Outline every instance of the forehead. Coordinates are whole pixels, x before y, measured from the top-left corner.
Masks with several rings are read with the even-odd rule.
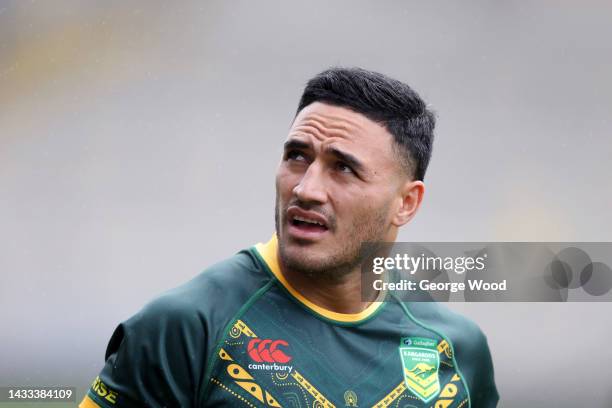
[[[392,148],[393,138],[383,125],[377,123],[363,115],[346,108],[319,102],[315,102],[302,109],[296,117],[290,129],[288,139],[297,139],[312,143],[318,146],[325,147],[336,145],[345,149],[349,149],[351,153],[367,155],[361,159],[377,159],[388,160],[392,159]]]

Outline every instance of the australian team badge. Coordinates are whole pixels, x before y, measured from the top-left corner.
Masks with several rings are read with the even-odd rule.
[[[433,399],[440,391],[439,369],[440,361],[439,354],[437,348],[437,343],[434,339],[415,337],[406,337],[401,339],[399,349],[405,383],[410,391],[426,403]]]

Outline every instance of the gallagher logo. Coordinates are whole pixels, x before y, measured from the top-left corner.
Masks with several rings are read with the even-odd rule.
[[[248,344],[248,354],[253,361],[260,363],[264,362],[267,363],[277,363],[286,364],[293,358],[278,348],[282,346],[286,347],[290,345],[284,340],[275,340],[254,338]]]

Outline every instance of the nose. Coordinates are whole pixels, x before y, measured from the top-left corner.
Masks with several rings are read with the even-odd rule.
[[[316,162],[311,164],[305,172],[297,185],[293,189],[293,193],[298,200],[307,203],[307,202],[319,204],[325,203],[327,199],[327,195],[323,171],[323,169]]]

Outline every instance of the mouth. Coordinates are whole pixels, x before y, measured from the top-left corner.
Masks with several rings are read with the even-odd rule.
[[[305,240],[314,240],[321,239],[329,230],[328,222],[325,217],[318,213],[310,211],[305,211],[297,207],[293,206],[287,210],[288,226],[289,235],[295,238]]]

